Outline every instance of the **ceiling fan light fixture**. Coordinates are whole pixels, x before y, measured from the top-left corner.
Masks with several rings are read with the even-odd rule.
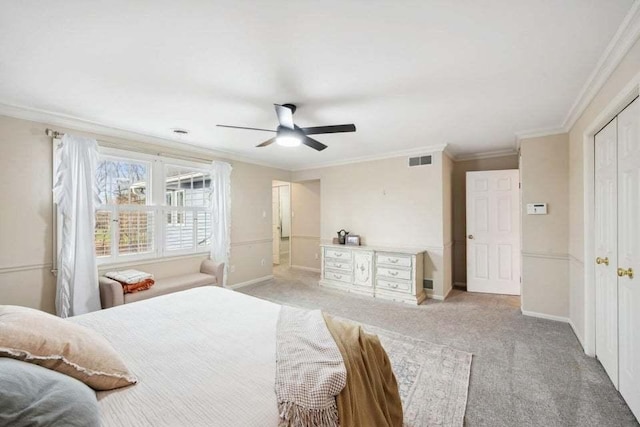
[[[281,146],[288,147],[296,147],[301,145],[301,138],[297,136],[293,135],[287,135],[285,136],[278,136],[276,139],[276,143]]]

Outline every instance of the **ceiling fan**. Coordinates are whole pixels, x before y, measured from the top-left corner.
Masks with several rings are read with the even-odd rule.
[[[290,147],[294,147],[303,144],[318,151],[324,150],[328,146],[308,136],[309,135],[349,132],[355,132],[356,128],[354,124],[350,124],[323,126],[301,128],[294,124],[293,119],[293,115],[296,110],[296,105],[292,104],[274,104],[279,123],[276,130],[249,127],[223,125],[217,124],[218,127],[264,131],[277,133],[276,136],[256,146],[257,147],[265,147],[275,142],[281,146]]]

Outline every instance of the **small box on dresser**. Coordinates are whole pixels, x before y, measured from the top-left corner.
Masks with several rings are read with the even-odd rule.
[[[389,248],[366,246],[350,246],[331,244],[322,244],[321,279],[319,285],[350,292],[408,303],[419,304],[427,297],[423,287],[423,260],[425,251],[409,249]]]

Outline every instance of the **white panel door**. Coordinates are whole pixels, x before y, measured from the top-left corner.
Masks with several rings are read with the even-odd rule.
[[[519,198],[519,170],[501,170],[499,171],[489,171],[467,172],[466,179],[467,241],[467,291],[475,292],[520,295],[520,221]]]
[[[273,246],[272,250],[273,252],[273,264],[280,264],[280,242],[281,238],[280,231],[280,204],[279,187],[272,187],[272,224]]]
[[[640,271],[640,102],[636,100],[618,115],[618,259],[617,266],[620,270],[618,271],[619,325],[619,390],[636,417],[640,419],[640,279],[638,275]],[[629,270],[633,270],[633,277],[629,276]]]
[[[617,119],[615,119],[595,136],[595,250],[597,258],[595,270],[596,312],[596,355],[608,374],[616,388],[618,387],[618,293],[616,269],[617,261]]]

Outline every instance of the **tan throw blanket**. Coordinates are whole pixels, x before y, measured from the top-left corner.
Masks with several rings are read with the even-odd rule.
[[[339,321],[324,313],[325,321],[343,357],[347,372],[347,384],[337,398],[337,403],[341,427],[359,427],[374,426],[379,427],[390,426],[394,427],[403,425],[403,410],[397,383],[388,357],[377,336],[365,333],[359,325]]]
[[[385,427],[401,427],[403,423],[403,410],[396,379],[386,352],[375,335],[365,333],[359,325],[338,321],[318,310],[310,311],[283,306],[278,320],[277,337],[276,393],[280,412],[280,426],[297,426]],[[346,383],[343,377],[346,371]]]
[[[339,427],[339,422],[335,396],[345,387],[347,374],[341,354],[326,325],[321,312],[317,310],[311,311],[284,306],[280,310],[277,326],[276,341],[276,382],[275,387],[280,416],[280,426],[302,427],[307,426],[316,426]]]

